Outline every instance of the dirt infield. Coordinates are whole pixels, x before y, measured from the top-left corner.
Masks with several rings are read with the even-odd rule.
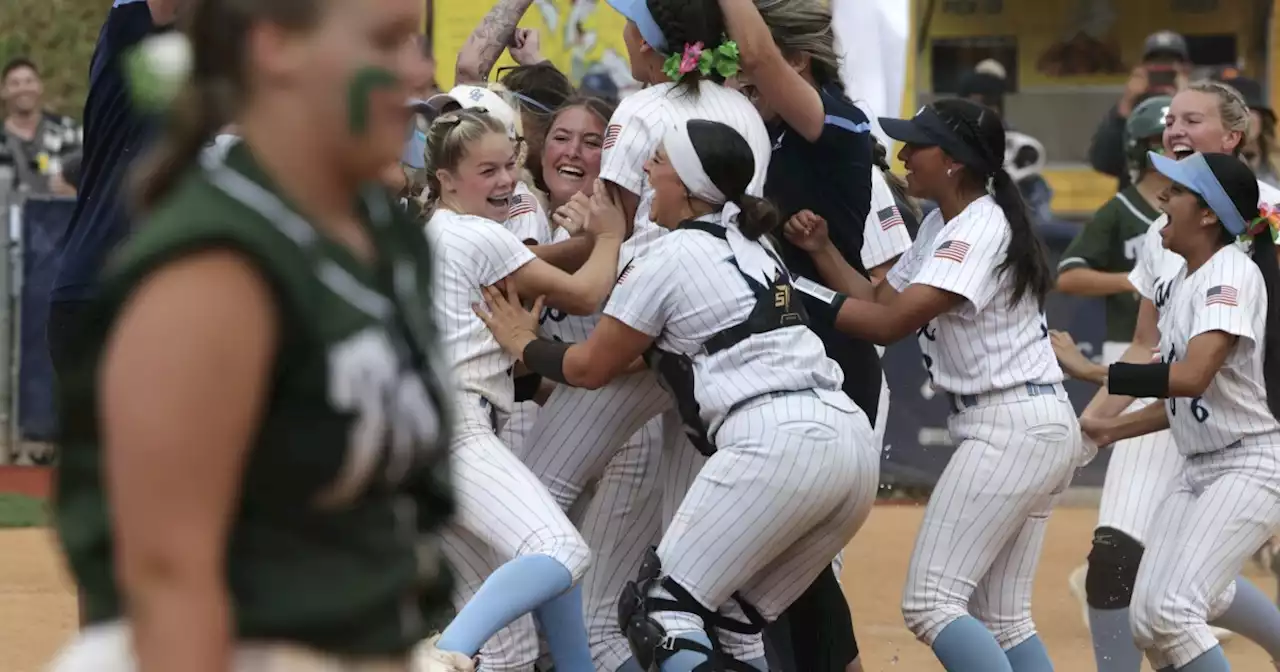
[[[922,514],[922,507],[879,506],[847,553],[843,582],[852,605],[867,672],[931,672],[941,670],[929,652],[905,630],[898,612],[900,592],[914,536]],[[47,530],[0,531],[0,659],[3,672],[37,672],[55,649],[74,630],[76,619],[74,600]],[[1053,514],[1033,600],[1038,625],[1057,669],[1063,672],[1087,672],[1093,669],[1091,650],[1079,603],[1068,593],[1066,577],[1086,553],[1097,510],[1062,508]],[[1254,644],[1235,638],[1225,648],[1236,671],[1255,672],[1272,669],[1265,654]],[[1248,571],[1266,591],[1275,591],[1275,581],[1250,567]]]

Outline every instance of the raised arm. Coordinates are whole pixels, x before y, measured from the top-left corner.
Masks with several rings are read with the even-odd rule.
[[[534,0],[498,0],[497,4],[486,14],[479,25],[468,38],[459,52],[456,64],[455,76],[457,84],[483,84],[488,78],[491,70],[506,49],[512,45],[518,23],[531,5]]]
[[[817,90],[799,74],[774,42],[769,27],[751,0],[719,0],[729,36],[738,44],[743,72],[758,92],[789,126],[810,142],[815,142],[823,134],[826,116],[821,98]]]
[[[246,260],[233,252],[210,251],[169,263],[144,283],[126,305],[107,344],[99,381],[106,482],[116,540],[114,551],[141,671],[182,670],[194,672],[225,672],[232,666],[233,622],[225,572],[226,544],[244,468],[266,398],[279,329],[269,285]]]

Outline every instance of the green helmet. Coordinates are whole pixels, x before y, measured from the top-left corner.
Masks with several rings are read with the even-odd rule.
[[[1154,96],[1144,101],[1133,109],[1125,124],[1125,155],[1131,167],[1139,173],[1147,167],[1147,152],[1151,145],[1151,139],[1160,137],[1165,127],[1165,121],[1172,98],[1168,96]]]

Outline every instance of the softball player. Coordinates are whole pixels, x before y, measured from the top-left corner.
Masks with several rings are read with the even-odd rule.
[[[194,65],[167,132],[143,168],[137,199],[148,219],[114,255],[68,353],[74,376],[59,381],[63,427],[55,515],[58,534],[85,600],[85,627],[50,668],[56,672],[132,672],[136,670],[403,671],[432,611],[443,605],[447,576],[436,535],[451,511],[445,446],[452,422],[435,350],[436,334],[420,309],[434,299],[427,243],[375,179],[400,153],[408,118],[403,103],[417,71],[391,44],[408,44],[419,23],[417,2],[308,2],[268,0],[194,0],[185,16]],[[248,47],[251,36],[268,26],[288,26],[290,45],[313,58],[281,60]],[[201,151],[234,110],[244,138],[224,155]],[[288,204],[305,202],[325,215],[312,220]],[[331,114],[334,100],[349,101],[348,119]],[[396,268],[394,283],[378,269]]]
[[[1053,357],[1041,305],[1052,283],[1043,245],[1036,237],[1015,185],[1003,168],[1004,128],[997,114],[968,101],[944,100],[922,109],[912,120],[881,119],[885,133],[907,144],[902,151],[910,194],[939,202],[939,209],[927,216],[912,247],[891,270],[886,282],[874,288],[850,267],[826,241],[824,221],[802,214],[788,223],[788,235],[809,249],[825,279],[860,299],[844,300],[834,321],[840,329],[884,345],[915,332],[933,385],[949,393],[953,411],[949,430],[959,443],[931,498],[909,567],[902,609],[909,629],[930,646],[949,672],[1052,669],[1031,617],[1030,592],[1049,512],[1084,456],[1075,415],[1060,383],[1063,377]]]
[[[572,385],[599,388],[643,354],[671,391],[693,445],[710,456],[693,481],[663,539],[621,601],[619,616],[641,669],[687,672],[707,663],[724,666],[730,658],[758,666],[763,652],[758,640],[744,651],[716,636],[721,628],[755,636],[793,601],[862,524],[875,498],[879,459],[865,415],[840,391],[841,374],[806,323],[805,312],[792,292],[785,268],[761,237],[777,220],[767,204],[745,194],[753,176],[752,148],[740,133],[723,123],[695,120],[673,126],[647,167],[653,219],[672,230],[618,280],[600,323],[585,341],[572,345],[537,337],[528,316],[491,289],[485,293],[495,314],[478,310],[502,345],[534,371]],[[750,622],[740,623],[717,612],[731,604]]]
[[[1129,609],[1151,519],[1160,496],[1166,492],[1184,463],[1169,441],[1173,437],[1155,432],[1138,438],[1139,459],[1127,454],[1113,456],[1119,467],[1146,477],[1120,480],[1127,486],[1113,495],[1112,503],[1123,503],[1109,526],[1099,525],[1089,557],[1089,567],[1085,585],[1096,657],[1101,672],[1133,672],[1140,666],[1142,655],[1131,638]],[[1224,150],[1237,153],[1248,124],[1247,108],[1237,92],[1218,82],[1195,82],[1174,97],[1167,113],[1163,141],[1166,155],[1185,156],[1194,151]],[[1168,299],[1167,280],[1181,272],[1185,260],[1165,249],[1160,236],[1167,218],[1161,217],[1152,224],[1137,250],[1137,260],[1128,280],[1142,297],[1132,342],[1119,361],[1146,364],[1160,340],[1157,316]],[[1221,639],[1228,630],[1247,636],[1280,660],[1280,613],[1253,584],[1239,576],[1211,610],[1215,634]],[[1068,375],[1100,384],[1106,369],[1085,359],[1066,334],[1055,334],[1055,351]],[[1084,416],[1099,419],[1111,418],[1129,406],[1132,399],[1110,395],[1102,388],[1086,409]],[[1280,193],[1259,182],[1260,204],[1275,203]],[[1153,462],[1171,479],[1162,483],[1154,480]]]
[[[1099,445],[1169,428],[1186,463],[1162,499],[1148,531],[1148,546],[1137,574],[1131,617],[1134,637],[1156,669],[1219,672],[1231,669],[1206,621],[1252,553],[1280,529],[1280,421],[1280,387],[1279,369],[1280,319],[1272,299],[1280,280],[1269,221],[1258,216],[1258,185],[1251,171],[1238,158],[1225,154],[1195,154],[1178,162],[1152,153],[1154,167],[1173,181],[1162,208],[1169,217],[1160,234],[1165,247],[1185,261],[1172,275],[1160,275],[1158,290],[1161,363],[1113,363],[1105,380],[1111,394],[1168,400],[1118,417],[1101,420],[1085,417],[1084,429]],[[1253,258],[1232,243],[1239,236],[1249,236],[1253,245]]]
[[[560,309],[581,313],[592,311],[603,300],[613,280],[623,229],[607,218],[592,218],[596,246],[582,268],[572,277],[539,259],[499,222],[509,214],[517,164],[507,128],[489,115],[471,109],[443,115],[433,122],[428,135],[429,222],[425,234],[434,247],[440,293],[434,312],[462,394],[458,404],[461,421],[452,447],[459,505],[455,531],[460,534],[445,545],[452,558],[462,558],[473,537],[509,560],[491,575],[438,638],[424,647],[430,670],[471,670],[471,657],[502,627],[535,608],[558,668],[572,672],[593,669],[582,623],[581,590],[574,588],[586,569],[589,552],[580,536],[534,475],[501,443],[496,433],[514,401],[510,358],[505,356],[470,310],[482,287],[510,278],[547,298]]]
[[[742,130],[751,148],[755,172],[747,193],[762,196],[771,145],[760,116],[744,96],[720,85],[718,73],[705,78],[698,71],[674,72],[676,81],[662,69],[668,53],[700,42],[709,47],[720,44],[724,27],[714,0],[615,0],[610,4],[629,20],[624,35],[636,77],[652,85],[624,100],[610,120],[604,137],[600,178],[621,203],[632,233],[622,248],[618,277],[658,239],[664,230],[649,221],[649,203],[653,198],[644,169],[668,128],[691,119],[711,119]],[[599,389],[591,390],[559,385],[550,396],[525,440],[524,460],[536,472],[562,508],[567,510],[581,495],[587,484],[601,476],[607,464],[625,446],[641,455],[658,455],[662,448],[643,443],[637,432],[673,406],[652,372],[642,371],[615,379]],[[543,315],[540,331],[545,336],[571,343],[584,341],[601,318],[601,314],[581,318],[548,309]],[[596,648],[597,663],[605,669],[627,669],[636,662],[617,659],[621,653],[616,629],[612,644]],[[611,576],[614,583],[634,576],[642,559],[633,559],[635,567],[624,570],[625,561]],[[693,451],[676,451],[672,444],[666,448],[688,468]],[[645,433],[683,443],[678,433],[665,429]],[[675,483],[663,478],[663,490],[676,490]],[[675,479],[679,470],[662,468]],[[687,26],[699,26],[698,32],[690,33]]]

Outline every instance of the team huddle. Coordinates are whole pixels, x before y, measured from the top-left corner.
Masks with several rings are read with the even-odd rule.
[[[1132,136],[1137,186],[1117,196],[1150,219],[1129,278],[1142,303],[1129,346],[1107,367],[1085,358],[1066,335],[1050,331],[1043,307],[1055,275],[1005,160],[1005,121],[970,100],[940,99],[907,119],[868,119],[842,87],[829,7],[819,0],[608,0],[627,20],[624,37],[640,91],[614,105],[578,94],[549,63],[524,64],[495,85],[476,80],[409,106],[423,120],[405,163],[421,169],[399,200],[377,182],[403,147],[410,60],[396,40],[412,33],[415,2],[196,1],[185,26],[195,59],[174,125],[139,171],[136,199],[147,220],[108,266],[60,389],[67,422],[56,507],[60,537],[81,590],[84,629],[53,665],[54,672],[157,670],[411,670],[415,672],[658,672],[862,670],[849,613],[838,583],[840,553],[873,513],[889,399],[879,359],[883,346],[916,337],[931,382],[948,400],[955,451],[931,496],[908,568],[901,614],[948,672],[1044,672],[1054,669],[1031,615],[1032,586],[1050,514],[1079,468],[1103,446],[1114,451],[1085,582],[1099,672],[1138,672],[1144,655],[1156,670],[1228,671],[1215,627],[1254,639],[1280,661],[1280,611],[1238,572],[1280,526],[1280,322],[1273,192],[1236,157],[1248,118],[1233,88],[1204,82],[1134,113],[1153,127]],[[503,0],[480,29],[483,76],[513,37],[522,3]],[[1067,374],[1102,388],[1079,419],[1061,385]],[[890,173],[873,124],[902,145],[905,180]],[[1082,269],[1096,263],[1082,248],[1067,256]],[[433,627],[448,592],[453,618]]]

